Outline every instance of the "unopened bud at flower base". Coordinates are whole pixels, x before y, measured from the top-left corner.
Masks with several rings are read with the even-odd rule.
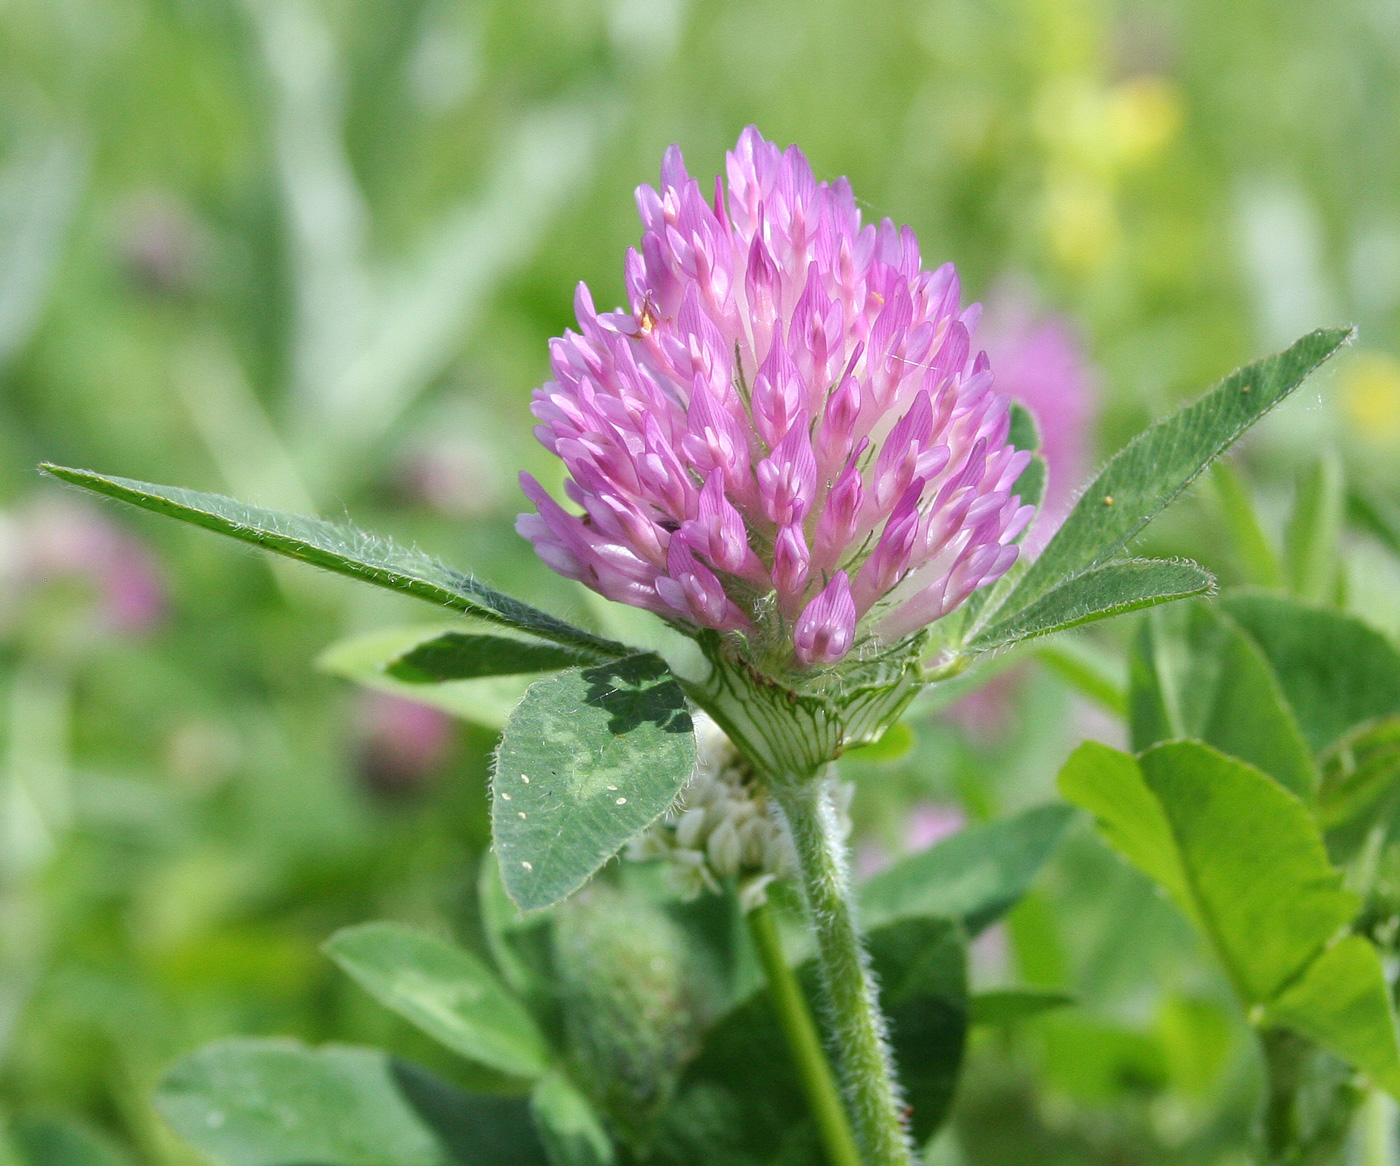
[[[671,881],[688,898],[708,890],[719,892],[722,880],[736,880],[742,906],[747,910],[766,901],[766,888],[773,880],[791,876],[795,869],[791,841],[780,818],[750,766],[711,719],[701,714],[696,719],[698,754],[695,772],[672,810],[629,846],[628,857],[639,862],[660,857],[668,862]],[[839,782],[833,792],[843,831],[849,832],[850,824],[846,816],[854,786]]]
[[[580,328],[551,343],[553,379],[534,394],[539,439],[566,464],[568,495],[585,513],[567,513],[530,477],[522,482],[537,510],[517,524],[547,564],[612,599],[649,609],[685,630],[725,632],[756,659],[798,669],[836,664],[854,651],[895,641],[950,612],[974,590],[997,580],[1016,559],[1015,540],[1033,513],[1012,491],[1031,454],[1008,446],[1009,400],[994,391],[990,363],[971,343],[980,309],[962,306],[960,284],[951,264],[926,272],[913,233],[888,221],[865,226],[846,180],[819,183],[795,146],[783,152],[749,128],[727,160],[728,192],[719,181],[708,198],[672,146],[663,161],[661,190],[637,190],[644,237],[625,262],[628,309],[599,313],[582,286],[574,302]]]

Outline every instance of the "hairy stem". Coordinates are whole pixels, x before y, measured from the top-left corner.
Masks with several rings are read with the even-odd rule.
[[[826,774],[814,780],[775,783],[773,791],[790,827],[799,865],[809,918],[815,935],[830,1029],[835,1043],[840,1076],[866,1166],[910,1166],[912,1158],[902,1119],[902,1110],[886,1036],[886,1024],[878,1004],[875,985],[854,916],[844,844],[840,838]]]
[[[842,1100],[823,1049],[817,1029],[796,976],[784,957],[776,924],[771,910],[765,903],[750,911],[747,918],[750,932],[768,980],[770,995],[819,1133],[829,1166],[861,1166],[861,1161]]]

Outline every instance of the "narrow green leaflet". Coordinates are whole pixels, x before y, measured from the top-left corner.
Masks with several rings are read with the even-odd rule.
[[[1347,515],[1352,522],[1370,534],[1395,554],[1400,555],[1400,508],[1384,497],[1371,495],[1353,487],[1347,494]]]
[[[1173,742],[1148,749],[1139,759],[1092,743],[1079,748],[1059,776],[1063,796],[1096,814],[1109,841],[1170,892],[1209,937],[1246,1006],[1263,1005],[1263,1019],[1296,1029],[1347,1059],[1389,1089],[1400,1083],[1400,1067],[1387,992],[1375,950],[1360,936],[1335,941],[1357,912],[1359,900],[1342,887],[1341,875],[1329,864],[1318,829],[1301,801],[1257,769],[1197,742]]]
[[[342,969],[382,1003],[460,1055],[511,1076],[534,1080],[549,1069],[550,1051],[529,1012],[482,961],[470,953],[430,935],[396,924],[378,921],[341,930],[329,939],[324,948]]]
[[[551,906],[581,886],[598,868],[670,806],[694,770],[696,743],[684,693],[670,670],[655,656],[641,654],[591,668],[570,670],[532,685],[507,723],[497,755],[493,785],[493,834],[505,888],[514,902],[526,911]]]
[[[872,878],[861,890],[861,918],[867,927],[879,927],[901,918],[938,917],[961,919],[970,934],[978,934],[1013,906],[1024,894],[1057,845],[1072,815],[1065,806],[1045,805],[992,823],[974,824],[925,851],[905,859]]]
[[[1282,569],[1270,542],[1264,531],[1246,483],[1229,458],[1220,458],[1212,466],[1212,477],[1220,507],[1230,534],[1230,548],[1242,568],[1248,581],[1262,587],[1277,588],[1283,585]]]
[[[1169,505],[1209,464],[1354,335],[1349,327],[1311,332],[1287,350],[1238,369],[1202,398],[1144,431],[1111,459],[1101,474],[1084,492],[1071,514],[1005,602],[1004,612],[1019,612],[1064,582],[1110,560],[1153,518]]]
[[[970,998],[970,1018],[973,1025],[1007,1026],[1075,1003],[1074,997],[1062,992],[1044,989],[1022,988],[985,991],[974,995]]]
[[[517,676],[495,676],[430,684],[412,683],[394,678],[387,671],[389,665],[419,645],[441,636],[444,630],[441,625],[381,629],[343,639],[331,645],[317,659],[317,665],[322,671],[371,688],[436,708],[452,716],[500,731],[534,678],[529,674]]]
[[[1318,607],[1285,597],[1262,594],[1237,594],[1224,597],[1220,606],[1255,640],[1267,658],[1312,750],[1319,753],[1356,726],[1400,713],[1400,654],[1383,635],[1356,619],[1329,608]]]
[[[417,550],[404,548],[347,526],[246,505],[222,496],[96,474],[90,471],[44,464],[41,469],[64,482],[202,527],[312,565],[419,598],[591,654],[598,661],[626,655],[631,649],[590,633],[491,588]]]
[[[1300,797],[1311,798],[1317,783],[1317,771],[1308,745],[1268,661],[1255,642],[1213,604],[1197,603],[1156,611],[1142,623],[1131,658],[1131,730],[1133,747],[1140,751],[1167,739],[1196,738],[1260,768]]]
[[[1334,451],[1328,450],[1299,475],[1294,507],[1285,532],[1285,563],[1289,589],[1301,599],[1324,603],[1335,598],[1339,546],[1346,506],[1345,478],[1340,460]]]
[[[447,1166],[452,1162],[439,1138],[407,1099],[396,1080],[389,1056],[381,1050],[340,1046],[312,1049],[293,1040],[234,1039],[205,1047],[176,1064],[158,1089],[155,1105],[173,1130],[219,1166]]]
[[[966,646],[973,651],[985,651],[1007,644],[1048,634],[1158,604],[1205,593],[1214,586],[1214,577],[1193,563],[1161,560],[1122,560],[1095,567],[1065,581],[1027,605],[1020,607],[975,634]],[[1012,599],[1004,607],[1013,608]]]
[[[393,678],[413,684],[427,684],[554,671],[595,662],[595,658],[583,657],[578,651],[551,644],[531,642],[509,637],[449,631],[414,647],[389,663],[384,670]]]
[[[537,1084],[531,1098],[531,1111],[539,1135],[545,1146],[551,1166],[611,1166],[616,1157],[612,1142],[598,1115],[586,1098],[562,1074],[552,1073]]]

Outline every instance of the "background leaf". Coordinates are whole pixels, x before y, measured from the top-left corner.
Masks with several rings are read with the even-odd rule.
[[[131,1159],[107,1140],[75,1122],[52,1118],[38,1118],[18,1123],[12,1138],[15,1146],[13,1163],[5,1160],[6,1147],[0,1146],[0,1161],[7,1166],[131,1166]]]
[[[163,1117],[178,1134],[220,1166],[444,1166],[452,1162],[441,1141],[404,1095],[393,1073],[388,1055],[379,1050],[334,1045],[314,1050],[292,1040],[233,1039],[209,1046],[180,1061],[164,1079],[155,1101]]]
[[[1240,368],[1197,401],[1147,429],[1111,458],[1102,473],[1090,484],[1062,526],[1002,606],[1006,613],[1017,613],[1065,581],[1099,565],[1119,551],[1249,427],[1285,397],[1354,334],[1348,327],[1314,330],[1285,351]]]
[[[1312,750],[1319,753],[1356,725],[1400,713],[1400,655],[1383,635],[1351,616],[1284,597],[1261,594],[1236,594],[1222,598],[1221,608],[1252,636],[1267,657]]]
[[[670,806],[695,768],[696,746],[686,699],[676,679],[656,656],[638,655],[589,669],[572,669],[532,686],[507,723],[497,754],[493,787],[493,834],[506,891],[523,910],[533,910],[558,902],[585,882],[608,859]]]
[[[1064,992],[1042,989],[1019,988],[993,990],[976,993],[970,999],[970,1018],[973,1025],[1010,1025],[1046,1012],[1071,1005],[1075,1002],[1074,997]]]
[[[546,1072],[550,1061],[549,1048],[528,1011],[483,962],[471,953],[427,934],[396,924],[378,921],[341,930],[327,940],[326,951],[349,975],[383,1004],[462,1056],[516,1077],[535,1080]]]
[[[1302,802],[1255,768],[1196,742],[1174,742],[1150,748],[1138,759],[1089,742],[1079,748],[1060,774],[1063,795],[1097,814],[1107,838],[1138,866],[1165,886],[1210,938],[1245,1006],[1264,1005],[1264,1017],[1308,1036],[1370,1074],[1382,1086],[1393,1091],[1400,1082],[1400,1061],[1388,993],[1376,951],[1363,937],[1351,936],[1329,947],[1358,910],[1359,900],[1341,886],[1341,876],[1329,864],[1318,829]]]
[[[1310,749],[1266,657],[1250,637],[1211,604],[1195,603],[1155,612],[1141,624],[1131,658],[1131,739],[1137,752],[1168,739],[1196,738],[1259,768],[1301,797],[1310,798],[1318,778]]]
[[[869,880],[860,890],[862,921],[872,929],[902,918],[924,916],[961,920],[971,936],[979,933],[1012,907],[1024,894],[1060,840],[1072,815],[1067,807],[1047,804],[995,822],[972,824],[930,848],[902,860]]]
[[[1300,801],[1255,768],[1195,742],[1172,742],[1149,749],[1139,759],[1087,743],[1078,749],[1060,776],[1061,792],[1111,825],[1107,835],[1126,855],[1171,892],[1208,934],[1246,1003],[1266,1001],[1303,969],[1358,909],[1357,897],[1342,889],[1340,875],[1331,868],[1315,824]],[[1118,795],[1103,796],[1105,785],[1119,789]]]
[[[552,1166],[611,1166],[615,1159],[615,1152],[610,1137],[589,1102],[562,1074],[554,1073],[547,1076],[537,1084],[531,1098],[531,1112]]]
[[[426,684],[553,671],[593,662],[576,651],[558,646],[499,636],[450,631],[416,646],[388,664],[385,670],[393,678],[414,684]]]
[[[1288,1026],[1330,1049],[1372,1077],[1375,1084],[1400,1098],[1400,1054],[1389,990],[1378,953],[1368,939],[1352,934],[1321,954],[1296,981],[1285,988],[1268,1006],[1267,1015],[1271,1021]]]
[[[1294,505],[1285,533],[1284,558],[1289,589],[1302,599],[1317,602],[1331,601],[1336,596],[1338,554],[1346,504],[1345,474],[1339,458],[1334,450],[1327,450],[1299,474]]]

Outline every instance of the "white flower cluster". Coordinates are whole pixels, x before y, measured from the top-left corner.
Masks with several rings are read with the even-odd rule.
[[[696,897],[706,890],[719,893],[721,880],[735,879],[742,908],[747,911],[765,902],[768,883],[795,873],[795,857],[787,829],[778,811],[748,765],[714,721],[700,713],[695,719],[698,753],[695,772],[670,812],[629,846],[628,857],[636,861],[665,858],[673,884],[687,899]],[[839,783],[833,792],[845,832],[851,825],[846,814],[854,788],[850,783]]]

